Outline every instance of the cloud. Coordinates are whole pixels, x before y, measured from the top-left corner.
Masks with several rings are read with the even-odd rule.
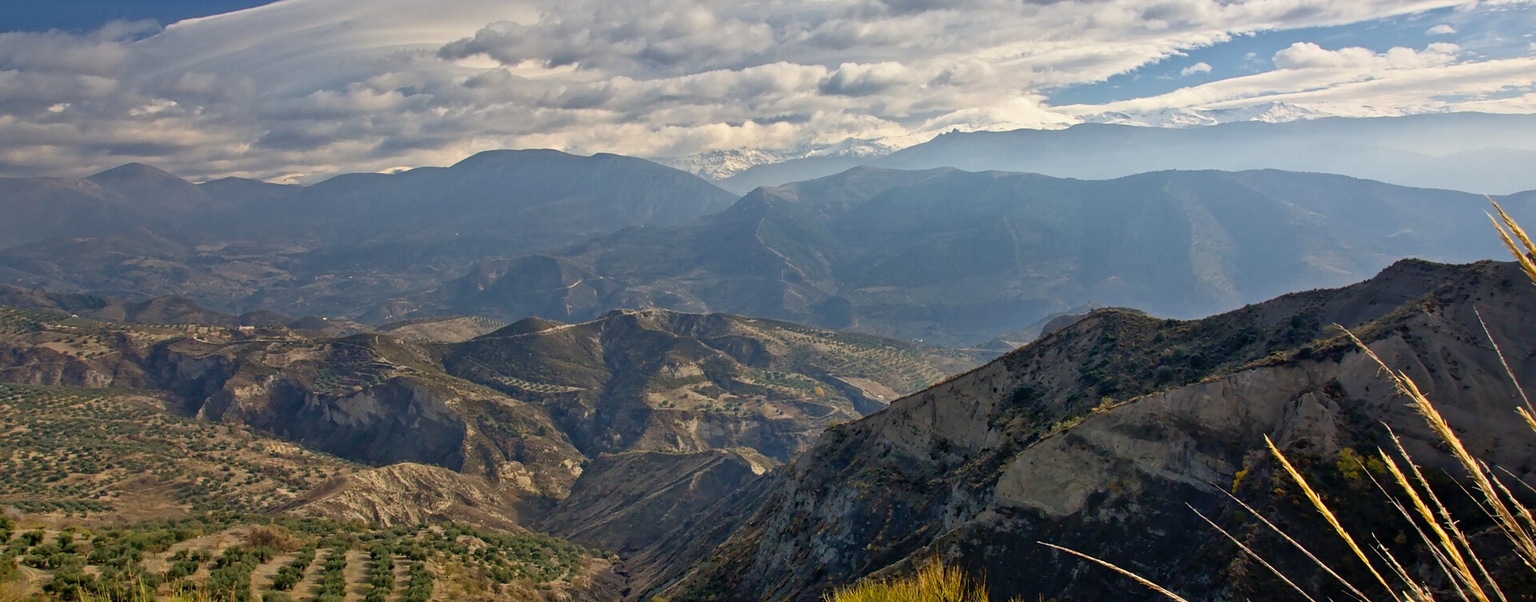
[[[1327,50],[1312,42],[1298,42],[1274,54],[1273,62],[1277,69],[1287,70],[1308,69],[1325,69],[1367,71],[1443,66],[1455,63],[1462,49],[1454,43],[1432,43],[1422,51],[1404,47],[1395,47],[1383,53],[1376,53],[1368,49],[1359,47],[1348,47],[1335,50]]]
[[[1438,24],[1426,30],[1425,34],[1430,36],[1449,35],[1457,33],[1457,29],[1453,26],[1448,24]]]
[[[1187,77],[1196,74],[1207,74],[1212,71],[1212,67],[1207,62],[1199,62],[1184,68],[1180,72],[1181,77]]]
[[[854,138],[918,139],[941,130],[1060,126],[1085,109],[1050,106],[1046,91],[1094,82],[1259,31],[1340,26],[1459,6],[1463,0],[959,0],[638,0],[619,4],[601,0],[285,0],[261,8],[169,25],[119,23],[90,34],[0,32],[0,163],[9,175],[75,174],[140,160],[195,178],[293,176],[311,180],[342,171],[373,171],[404,165],[442,165],[490,148],[540,147],[659,156],[741,147],[782,148]],[[1356,90],[1398,106],[1421,105],[1445,94],[1438,86],[1480,95],[1491,83],[1426,77],[1472,62],[1505,68],[1493,81],[1518,83],[1520,69],[1450,44],[1385,51],[1298,43],[1273,55],[1274,72],[1224,80],[1143,99],[1143,104],[1198,105],[1281,95]],[[1404,87],[1396,92],[1358,86],[1374,77]],[[1464,10],[1459,19],[1491,10],[1520,10],[1509,5]],[[1209,62],[1186,67],[1182,74],[1210,73]]]
[[[1432,44],[1421,50],[1397,47],[1381,54],[1360,48],[1324,49],[1314,43],[1298,43],[1274,55],[1275,70],[1182,88],[1165,94],[1105,104],[1057,107],[1070,115],[1086,115],[1110,111],[1131,113],[1174,109],[1242,107],[1262,102],[1278,102],[1323,110],[1326,114],[1362,116],[1393,115],[1449,111],[1528,112],[1530,95],[1536,92],[1536,56],[1459,63],[1460,48],[1452,44]]]
[[[817,87],[822,93],[845,96],[867,96],[881,93],[901,85],[909,80],[908,69],[899,63],[891,62],[885,62],[871,65],[863,65],[851,63],[844,63]]]

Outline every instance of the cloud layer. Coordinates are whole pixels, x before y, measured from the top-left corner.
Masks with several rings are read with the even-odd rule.
[[[561,1],[286,0],[266,7],[159,27],[151,23],[114,24],[92,34],[0,33],[0,172],[11,174],[77,174],[134,160],[156,163],[195,179],[228,175],[309,180],[336,172],[447,163],[488,148],[543,147],[661,157],[740,147],[780,148],[854,138],[912,139],[940,130],[1059,126],[1090,112],[1212,106],[1270,98],[1413,111],[1466,107],[1522,111],[1536,82],[1536,55],[1487,58],[1446,38],[1457,29],[1425,26],[1443,42],[1386,50],[1298,43],[1273,54],[1271,70],[1110,105],[1050,107],[1049,90],[1098,81],[1252,32],[1358,23],[1465,4],[1430,0],[968,0],[786,0],[755,2],[705,0]],[[1202,62],[1185,67],[1181,74],[1209,79],[1212,65]],[[1474,10],[1526,10],[1526,4],[1502,2]]]

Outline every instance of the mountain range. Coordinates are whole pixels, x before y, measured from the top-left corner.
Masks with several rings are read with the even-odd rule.
[[[719,181],[721,187],[742,194],[760,186],[774,186],[831,175],[861,165],[905,170],[951,167],[975,171],[994,170],[1028,172],[1060,177],[1104,179],[1162,170],[1239,170],[1268,169],[1339,174],[1400,185],[1499,194],[1536,189],[1536,176],[1523,167],[1536,160],[1536,115],[1455,113],[1363,118],[1328,117],[1274,121],[1230,120],[1206,113],[1174,112],[1152,120],[1144,115],[1100,115],[1094,120],[1058,130],[954,131],[882,156],[817,156],[757,165]]]
[[[389,301],[361,318],[376,323],[418,315],[471,314],[510,319],[531,315],[560,320],[587,320],[616,307],[656,307],[692,312],[723,312],[768,317],[954,347],[975,346],[1054,314],[1090,303],[1138,308],[1162,316],[1190,318],[1222,311],[1296,290],[1341,285],[1367,277],[1404,255],[1446,261],[1472,261],[1503,252],[1486,232],[1485,198],[1465,193],[1400,187],[1339,176],[1282,172],[1158,172],[1096,182],[1015,173],[857,168],[834,176],[751,192],[725,211],[675,226],[629,228],[564,248],[478,264],[468,274],[437,289]],[[1536,192],[1499,198],[1515,216],[1536,218]]]
[[[529,316],[585,322],[613,309],[654,307],[758,316],[950,346],[1023,341],[1014,333],[1053,314],[1092,304],[1135,307],[1160,315],[1194,318],[1291,291],[1353,282],[1404,256],[1467,262],[1501,252],[1480,233],[1482,204],[1475,195],[1388,185],[1353,178],[1278,171],[1163,171],[1092,180],[926,166],[1057,170],[1095,177],[1209,159],[1226,166],[1297,163],[1296,168],[1348,172],[1365,160],[1427,177],[1456,162],[1440,156],[1427,168],[1407,156],[1360,152],[1360,146],[1471,157],[1481,166],[1457,174],[1474,178],[1493,155],[1528,152],[1532,119],[1521,115],[1444,114],[1382,119],[1318,119],[1280,123],[1245,122],[1177,129],[1087,123],[1066,130],[952,134],[881,157],[879,166],[753,191],[739,198],[687,173],[638,159],[606,155],[582,157],[551,151],[492,151],[444,168],[421,168],[390,174],[349,174],[306,187],[233,179],[193,184],[146,165],[128,165],[79,180],[40,178],[0,180],[0,208],[10,218],[0,225],[0,284],[59,293],[104,295],[139,302],[176,295],[230,315],[268,313],[326,317],[331,335],[364,328],[335,326],[352,319],[379,328],[399,321],[476,316],[508,324]],[[1519,217],[1527,217],[1532,192],[1499,197]],[[1497,168],[1516,181],[1529,170]],[[469,323],[459,340],[484,333]],[[817,160],[862,148],[844,145]],[[772,167],[797,175],[791,161]]]

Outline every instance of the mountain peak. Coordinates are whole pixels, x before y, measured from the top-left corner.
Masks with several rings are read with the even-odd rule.
[[[116,193],[130,200],[130,207],[151,216],[179,215],[207,202],[208,195],[192,183],[166,171],[140,163],[130,163],[90,176],[86,180]]]
[[[451,168],[475,168],[515,161],[535,159],[551,160],[556,159],[578,160],[588,158],[552,149],[499,149],[479,152],[454,164]]]
[[[113,182],[148,179],[186,181],[168,172],[146,164],[134,162],[125,164],[90,176],[84,179],[106,186]]]

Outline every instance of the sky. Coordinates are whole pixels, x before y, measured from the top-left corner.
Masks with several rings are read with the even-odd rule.
[[[110,22],[120,20],[134,21],[147,19],[166,24],[186,19],[215,15],[268,4],[274,0],[90,0],[36,1],[14,0],[0,5],[0,31],[47,31],[53,29],[80,32],[96,30]]]
[[[477,151],[499,148],[541,148],[663,157],[742,148],[779,150],[859,139],[900,147],[945,131],[1060,127],[1106,114],[1146,115],[1286,103],[1320,114],[1358,116],[1454,111],[1536,113],[1536,0],[772,0],[436,0],[125,1],[71,0],[53,6],[0,8],[0,176],[77,176],[138,160],[198,181],[227,175],[309,183],[336,173],[451,164]]]

